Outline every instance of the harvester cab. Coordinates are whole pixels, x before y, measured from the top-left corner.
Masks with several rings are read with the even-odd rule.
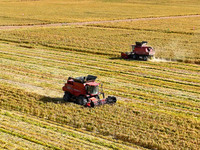
[[[104,93],[99,91],[102,86],[100,88],[100,83],[95,82],[95,81],[97,77],[92,75],[89,75],[84,77],[79,77],[75,78],[69,77],[67,81],[63,87],[63,91],[65,92],[63,97],[64,101],[71,101],[84,106],[93,107],[97,105],[108,104],[112,103],[116,103],[117,100],[116,97],[112,96],[108,96],[107,98],[104,97]],[[103,91],[102,89],[101,91]],[[100,98],[101,97],[103,98]]]
[[[155,54],[155,53],[154,49],[150,46],[147,46],[147,41],[143,41],[141,42],[135,42],[134,46],[133,44],[132,46],[131,44],[132,50],[131,52],[124,52],[126,53],[122,52],[121,54],[121,58],[125,59],[129,59],[142,60],[147,61],[149,59],[153,58]]]

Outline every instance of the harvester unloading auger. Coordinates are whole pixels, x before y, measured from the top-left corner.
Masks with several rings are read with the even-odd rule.
[[[132,51],[130,52],[123,52],[121,53],[121,57],[124,59],[129,59],[142,60],[147,61],[149,59],[153,58],[155,54],[155,53],[154,49],[150,46],[147,46],[147,42],[145,41],[141,41],[143,42],[136,42],[136,44],[135,45],[131,45],[132,47]]]
[[[112,96],[107,96],[109,97],[105,98],[103,91],[100,92],[99,87],[100,89],[100,83],[96,83],[95,81],[97,77],[92,75],[88,75],[88,76],[79,77],[75,78],[69,77],[67,81],[63,87],[63,91],[65,92],[63,97],[64,101],[71,102],[75,102],[75,103],[89,107],[93,107],[99,105],[116,103],[117,100],[116,97]],[[101,89],[102,90],[102,86]]]

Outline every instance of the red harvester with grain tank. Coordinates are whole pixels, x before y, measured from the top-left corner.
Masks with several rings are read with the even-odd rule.
[[[150,46],[145,45],[148,43],[145,41],[141,41],[143,42],[136,42],[136,44],[135,45],[131,45],[132,47],[132,51],[130,52],[122,52],[121,54],[121,58],[125,59],[129,59],[142,60],[147,61],[149,59],[153,58],[155,54],[155,53],[154,49]]]
[[[96,83],[95,81],[97,77],[92,75],[88,75],[88,76],[79,77],[75,78],[69,77],[67,81],[63,87],[64,94],[63,99],[65,101],[74,102],[80,105],[83,105],[89,107],[93,107],[99,105],[116,103],[117,99],[113,96],[108,96],[106,99],[103,92],[99,90],[101,88],[102,91],[102,85],[100,88],[100,83]],[[101,97],[103,98],[100,98]]]

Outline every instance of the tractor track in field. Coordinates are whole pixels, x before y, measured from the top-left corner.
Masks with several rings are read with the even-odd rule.
[[[0,30],[13,29],[27,28],[42,27],[51,27],[66,26],[83,25],[95,24],[104,23],[109,23],[124,22],[141,21],[150,20],[167,19],[185,18],[198,17],[200,17],[200,15],[198,14],[196,15],[191,15],[175,16],[169,16],[159,17],[143,18],[127,19],[112,20],[98,21],[79,22],[65,23],[60,23],[44,24],[28,25],[23,25],[19,26],[21,25],[11,26],[12,25],[6,26],[0,26]]]

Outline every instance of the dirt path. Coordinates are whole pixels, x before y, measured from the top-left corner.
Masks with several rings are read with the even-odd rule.
[[[123,22],[139,21],[146,20],[152,20],[165,19],[186,18],[196,17],[200,17],[200,15],[187,15],[183,16],[174,16],[162,17],[146,18],[129,19],[114,20],[102,21],[97,21],[83,22],[67,23],[61,23],[49,24],[33,25],[16,26],[0,26],[0,30],[11,29],[29,28],[38,27],[49,27],[64,26],[81,25],[95,24],[102,23],[106,23]]]

